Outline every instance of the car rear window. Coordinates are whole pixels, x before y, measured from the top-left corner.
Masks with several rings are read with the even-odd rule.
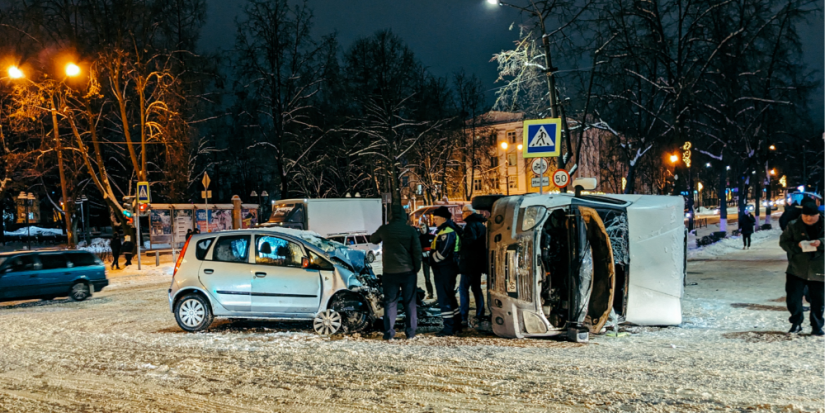
[[[212,261],[231,262],[237,262],[239,263],[248,262],[249,241],[249,236],[245,235],[239,236],[222,236],[217,240],[212,256]]]
[[[65,254],[65,258],[71,263],[73,267],[92,266],[97,264],[95,257],[91,253],[85,252],[80,252],[76,253]]]
[[[40,254],[39,258],[41,262],[43,270],[58,269],[66,268],[67,264],[66,259],[63,254]]]
[[[212,244],[215,238],[205,238],[197,241],[196,248],[196,258],[201,261],[205,260],[206,255],[209,250],[209,248]]]

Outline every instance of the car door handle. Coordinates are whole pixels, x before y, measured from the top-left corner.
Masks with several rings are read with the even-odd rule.
[[[205,269],[204,272],[206,274],[212,274],[214,271],[211,269]]]
[[[266,277],[267,274],[263,272],[257,272],[256,271],[255,276],[260,278],[265,277]]]

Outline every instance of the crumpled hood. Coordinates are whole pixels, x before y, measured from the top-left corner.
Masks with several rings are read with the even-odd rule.
[[[338,247],[333,251],[328,253],[329,256],[337,258],[345,262],[351,266],[354,273],[359,274],[361,273],[365,266],[365,260],[366,254],[364,251],[352,249],[345,247]]]

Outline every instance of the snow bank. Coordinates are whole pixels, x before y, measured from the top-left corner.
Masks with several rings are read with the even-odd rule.
[[[98,238],[94,238],[88,246],[85,240],[78,243],[78,249],[85,250],[94,253],[104,253],[111,252],[110,243],[109,239]]]
[[[32,236],[39,235],[62,235],[62,230],[53,228],[43,228],[35,226],[29,227],[24,227],[12,232],[4,232],[5,236],[26,236],[30,233]]]
[[[739,235],[735,236],[729,236],[713,244],[702,247],[692,248],[688,250],[688,260],[703,259],[710,259],[718,257],[743,248],[742,237]],[[758,244],[770,239],[776,240],[781,233],[781,229],[773,229],[771,230],[764,230],[758,231],[752,234],[751,241],[752,245]],[[695,240],[688,245],[696,245]]]

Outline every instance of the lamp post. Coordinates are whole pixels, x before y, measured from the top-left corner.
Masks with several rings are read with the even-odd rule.
[[[506,185],[506,193],[508,197],[510,195],[509,190],[509,168],[510,168],[507,149],[509,145],[506,141],[502,141],[500,145],[500,146],[504,152],[505,158],[504,160]]]
[[[69,212],[69,201],[63,157],[63,147],[62,142],[59,137],[59,133],[57,115],[58,109],[55,97],[66,78],[78,76],[81,72],[80,67],[74,63],[68,63],[65,67],[65,76],[62,82],[53,82],[53,87],[50,88],[50,95],[48,99],[53,126],[53,134],[55,142],[55,149],[58,159],[58,167],[62,193],[62,198],[67,201],[61,206],[64,217],[64,221],[66,228],[68,247],[73,249],[72,224],[72,218]],[[21,69],[16,66],[11,66],[8,70],[9,77],[13,79],[26,79],[26,75]],[[28,80],[33,84],[32,80]]]
[[[88,231],[86,226],[85,219],[84,203],[88,201],[88,198],[84,195],[79,196],[81,197],[76,198],[75,203],[80,204],[81,210],[81,217],[83,236],[83,240],[88,242],[87,235]]]
[[[264,199],[268,198],[269,195],[267,191],[265,190],[260,193],[260,195],[256,192],[258,191],[253,190],[250,195],[252,197],[258,197],[259,201],[259,207],[260,215],[265,215],[264,205],[262,202],[262,198]],[[259,219],[260,221],[260,217],[258,217]]]
[[[32,193],[26,193],[22,191],[17,198],[24,201],[26,211],[25,216],[27,227],[27,248],[30,252],[31,248],[31,244],[30,221],[30,207],[36,198]]]

